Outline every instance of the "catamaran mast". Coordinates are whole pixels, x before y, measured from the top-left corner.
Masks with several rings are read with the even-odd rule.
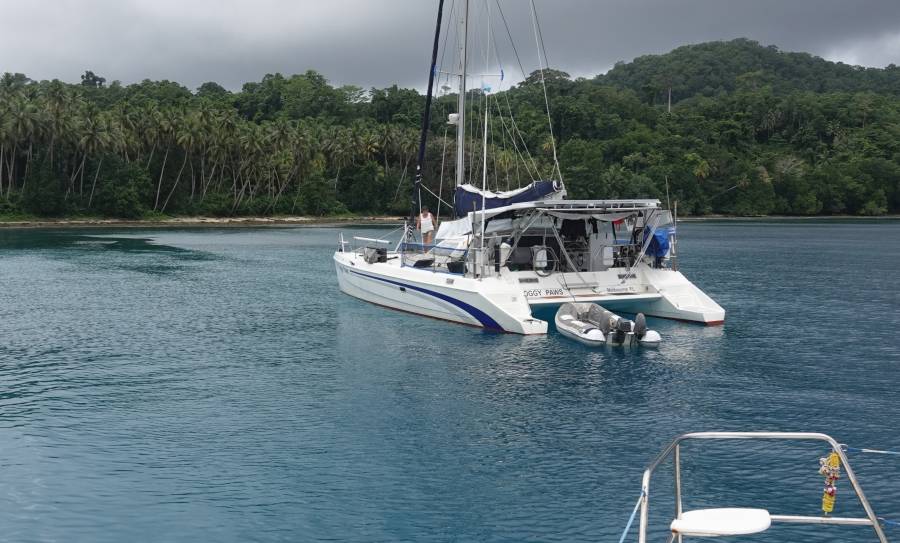
[[[469,7],[469,0],[464,0],[464,5],[460,19],[459,38],[460,46],[460,76],[457,115],[457,152],[456,185],[458,187],[464,184],[465,176],[465,115],[467,60],[467,42]]]
[[[431,62],[428,81],[428,85],[417,159],[416,170],[414,181],[414,197],[412,202],[411,223],[415,224],[414,217],[421,213],[421,186],[426,147],[427,136],[430,124],[431,105],[433,93],[433,86],[438,52],[444,0],[439,0],[438,10]]]

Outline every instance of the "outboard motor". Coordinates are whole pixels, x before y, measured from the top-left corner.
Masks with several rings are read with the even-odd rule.
[[[639,341],[644,337],[647,331],[646,319],[643,313],[638,313],[635,318],[633,330],[635,336]]]
[[[635,339],[643,346],[654,347],[659,345],[661,341],[661,336],[657,331],[648,329],[646,323],[646,318],[642,313],[638,313],[635,320],[635,325],[633,330]]]
[[[632,322],[623,318],[618,318],[615,324],[615,329],[612,336],[614,344],[623,344],[628,336],[627,334],[632,331]]]

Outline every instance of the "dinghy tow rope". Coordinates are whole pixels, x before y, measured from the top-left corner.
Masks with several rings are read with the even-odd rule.
[[[851,447],[845,444],[840,444],[841,449],[845,452],[852,453],[873,454],[895,456],[900,456],[900,451],[883,450]],[[887,519],[878,516],[878,520],[885,526],[893,528],[900,528],[900,521]]]
[[[619,540],[619,543],[624,543],[629,532],[645,498],[645,491],[642,490],[638,500],[629,518],[625,528]]]
[[[858,448],[850,447],[845,444],[839,444],[844,452],[857,453],[863,453],[876,454],[887,455],[900,456],[900,452],[896,451],[886,450],[882,450],[863,448]]]

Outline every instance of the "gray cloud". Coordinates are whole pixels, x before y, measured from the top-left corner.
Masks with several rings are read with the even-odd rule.
[[[0,28],[0,71],[24,72],[32,78],[77,81],[85,69],[128,83],[146,79],[170,79],[194,88],[204,81],[216,81],[234,90],[271,72],[296,73],[315,68],[336,84],[382,87],[393,83],[424,88],[437,0],[99,0],[4,0]],[[834,60],[874,67],[900,62],[900,1],[888,0],[536,0],[550,63],[577,76],[591,76],[607,70],[616,62],[644,54],[664,52],[686,43],[746,37],[787,50],[806,51]],[[501,0],[527,72],[538,66],[527,1]],[[492,0],[493,27],[504,59],[508,83],[520,77]],[[474,27],[473,43],[487,42],[487,26]],[[486,10],[480,1],[473,0],[473,16],[483,22]],[[447,11],[462,0],[446,0]]]

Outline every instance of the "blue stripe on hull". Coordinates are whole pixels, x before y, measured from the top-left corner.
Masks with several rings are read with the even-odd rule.
[[[417,286],[364,273],[347,268],[344,268],[350,272],[357,275],[421,292],[449,303],[461,309],[476,319],[483,327],[500,331],[505,331],[503,327],[487,314],[481,310],[460,300],[451,297],[442,293],[434,291]]]

